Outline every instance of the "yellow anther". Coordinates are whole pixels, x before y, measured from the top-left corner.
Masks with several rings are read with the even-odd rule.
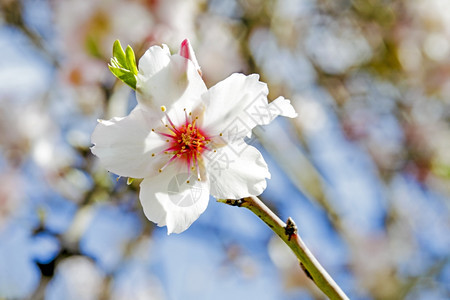
[[[165,106],[164,105],[160,107],[161,111],[164,112],[167,110]]]
[[[156,156],[155,155],[155,153],[152,153],[152,157]]]

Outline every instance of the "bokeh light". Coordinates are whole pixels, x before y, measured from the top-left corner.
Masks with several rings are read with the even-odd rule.
[[[206,212],[183,234],[166,236],[166,228],[159,228],[145,218],[138,199],[139,180],[131,184],[106,171],[90,151],[90,136],[98,120],[125,115],[136,105],[134,92],[111,74],[107,66],[115,39],[132,46],[139,58],[149,46],[163,43],[176,50],[183,39],[191,39],[208,88],[235,72],[258,73],[269,86],[271,101],[279,95],[289,98],[300,115],[296,120],[281,119],[255,130],[251,143],[262,152],[273,175],[260,198],[283,218],[293,217],[306,244],[351,299],[449,299],[450,295],[450,4],[448,0],[345,1],[313,0],[235,0],[231,1],[181,0],[64,0],[0,0],[0,219],[0,299],[323,299],[323,295],[309,280],[285,245],[255,216],[248,211],[216,203],[212,198]]]

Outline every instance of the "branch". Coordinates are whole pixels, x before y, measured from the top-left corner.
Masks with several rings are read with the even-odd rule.
[[[269,226],[291,249],[298,258],[308,277],[312,279],[319,289],[330,299],[349,299],[346,295],[321,265],[309,250],[297,232],[297,228],[294,221],[289,217],[286,224],[258,198],[253,196],[242,199],[234,200],[226,199],[228,200],[220,199],[217,201],[223,203],[233,206],[244,207],[250,210]]]

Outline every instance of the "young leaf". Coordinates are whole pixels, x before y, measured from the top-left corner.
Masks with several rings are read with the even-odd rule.
[[[131,71],[121,68],[116,67],[111,65],[109,65],[109,68],[112,73],[118,78],[125,83],[131,87],[131,88],[136,89],[136,85],[137,81],[136,79],[136,75],[131,72]]]
[[[118,78],[125,83],[134,89],[136,89],[136,76],[138,72],[137,68],[136,63],[134,52],[130,46],[127,46],[125,53],[118,39],[113,44],[113,56],[110,61],[109,68],[112,73]]]
[[[138,74],[138,72],[136,64],[135,55],[133,49],[128,45],[125,52],[126,56],[127,64],[129,68],[130,71],[136,75]]]
[[[121,45],[119,40],[116,40],[113,45],[113,58],[116,58],[119,65],[123,67],[125,67],[127,64],[126,56]]]

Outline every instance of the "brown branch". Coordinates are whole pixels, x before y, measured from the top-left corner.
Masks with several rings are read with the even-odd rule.
[[[220,199],[217,201],[234,206],[245,207],[251,211],[267,224],[292,250],[299,260],[301,265],[305,272],[313,281],[322,292],[331,299],[349,299],[346,295],[326,271],[317,260],[307,247],[301,238],[298,234],[296,225],[292,219],[288,218],[286,224],[258,198],[253,196],[242,199],[234,200],[229,199],[225,200]]]

